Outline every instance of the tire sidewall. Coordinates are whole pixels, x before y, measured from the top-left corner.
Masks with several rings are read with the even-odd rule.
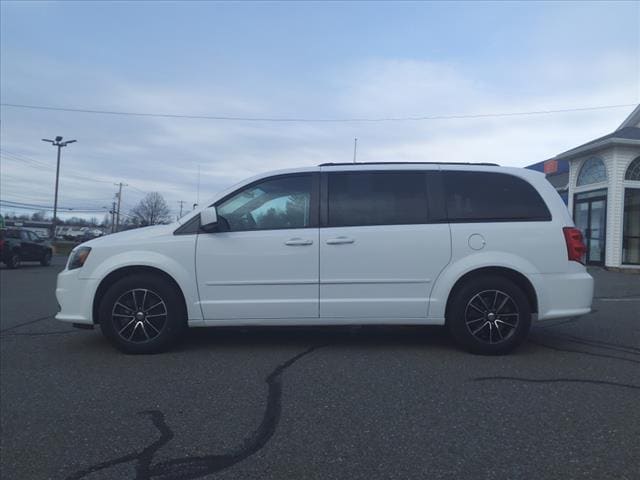
[[[497,276],[486,276],[472,279],[463,284],[454,294],[447,316],[447,327],[456,341],[466,349],[474,353],[488,355],[502,355],[510,352],[523,342],[528,336],[531,326],[531,307],[525,293],[513,282],[503,277]],[[520,315],[518,325],[513,335],[505,341],[495,344],[488,344],[479,340],[469,332],[465,320],[465,312],[467,304],[474,295],[486,290],[499,290],[509,295],[517,305]]]
[[[157,353],[167,350],[177,341],[185,329],[186,325],[186,314],[181,296],[174,285],[159,276],[151,274],[135,274],[119,280],[109,287],[100,302],[98,314],[102,332],[111,343],[124,353],[135,354],[144,354]],[[123,293],[135,289],[147,289],[159,295],[166,304],[167,312],[167,323],[159,335],[148,342],[140,343],[128,342],[119,335],[113,323],[111,314],[113,306]]]
[[[16,269],[20,267],[21,260],[19,252],[12,252],[9,258],[8,259],[7,264],[8,268],[12,269]]]

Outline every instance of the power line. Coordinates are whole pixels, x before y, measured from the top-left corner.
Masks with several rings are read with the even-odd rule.
[[[294,117],[253,117],[218,115],[175,114],[104,110],[69,107],[56,107],[52,106],[6,103],[0,103],[0,106],[14,108],[36,110],[57,111],[61,112],[142,117],[193,119],[223,121],[258,122],[307,123],[345,123],[368,122],[390,122],[413,121],[489,118],[553,114],[559,113],[578,112],[631,107],[636,105],[635,103],[584,107],[512,112],[444,115],[424,115],[393,117],[364,117],[342,118],[316,118]]]
[[[0,149],[0,155],[9,160],[18,161],[29,164],[30,166],[34,166],[38,168],[52,168],[53,166],[36,160],[25,157],[21,157],[16,154]]]
[[[37,208],[11,205],[0,205],[0,207],[4,209],[9,211],[14,210],[41,211],[51,212],[55,209],[51,208]],[[104,210],[77,209],[73,209],[67,210],[58,208],[58,212],[61,213],[103,213],[106,211]]]
[[[0,203],[16,204],[24,206],[38,207],[49,208],[52,206],[48,204],[43,205],[39,203],[35,203],[20,201],[8,200],[4,199],[0,199]],[[103,207],[97,207],[92,206],[90,207],[85,205],[77,208],[90,209],[98,209]],[[76,207],[60,207],[63,208],[72,209]]]
[[[147,195],[149,193],[136,187],[132,185],[129,185],[129,187],[143,194]]]
[[[7,160],[19,161],[33,167],[44,168],[53,168],[53,166],[18,153],[8,151],[8,150],[0,148],[0,157],[4,156]],[[72,173],[66,173],[65,177],[96,182],[99,183],[114,183],[110,180],[105,179],[88,177]],[[132,185],[127,185],[131,188],[143,194],[147,194],[149,193]]]
[[[15,154],[9,154],[6,150],[0,153],[0,157],[3,157],[7,160],[17,161],[37,169],[47,168],[48,169],[52,169],[53,165],[44,164],[33,159],[26,157],[21,158],[16,156]],[[98,183],[113,183],[112,181],[95,178],[88,177],[72,173],[66,173],[65,177],[77,180],[81,180],[90,181]]]
[[[49,205],[45,205],[35,204],[24,202],[18,202],[7,200],[1,199],[0,203],[7,207],[21,207],[35,209],[53,210],[53,207]],[[59,205],[58,209],[63,210],[74,211],[78,211],[82,210],[87,211],[104,211],[104,208],[82,206],[84,207],[60,207]]]

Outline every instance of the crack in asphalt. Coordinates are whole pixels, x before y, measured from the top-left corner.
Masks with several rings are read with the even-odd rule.
[[[51,314],[46,316],[31,320],[4,328],[5,329],[0,329],[0,333],[2,333],[20,328],[21,327],[49,319],[53,319],[53,318],[55,314]]]
[[[25,336],[26,337],[50,336],[61,335],[79,333],[81,332],[78,330],[63,330],[65,331],[43,332],[21,332],[1,334],[0,339],[11,337]]]
[[[164,414],[157,410],[149,410],[138,412],[139,414],[149,416],[153,424],[160,434],[159,438],[141,451],[134,452],[87,467],[68,476],[66,480],[78,480],[98,471],[121,464],[136,461],[135,480],[161,479],[166,480],[188,480],[198,478],[215,473],[238,463],[262,449],[275,433],[281,414],[282,385],[281,380],[282,373],[300,359],[325,345],[316,345],[294,356],[277,366],[265,379],[268,386],[268,393],[266,406],[261,423],[253,433],[243,440],[242,444],[229,453],[189,457],[181,457],[153,463],[153,459],[158,450],[173,439],[174,434],[165,421]]]
[[[636,385],[609,381],[588,379],[570,378],[559,378],[537,379],[509,376],[491,376],[487,377],[478,377],[470,379],[473,381],[512,381],[530,383],[571,383],[590,384],[610,386],[632,389],[636,390],[640,390],[640,386]]]
[[[578,336],[567,334],[553,334],[543,333],[544,336],[552,339],[565,340],[571,343],[575,343],[592,347],[624,353],[632,355],[640,355],[640,348],[626,345],[598,340],[583,338]]]
[[[640,364],[640,360],[632,359],[619,356],[615,355],[611,355],[603,353],[599,353],[591,352],[583,350],[571,348],[564,346],[556,346],[547,344],[540,341],[534,338],[530,338],[529,342],[542,347],[553,350],[558,351],[569,353],[576,353],[590,356],[595,357],[612,359],[639,364]],[[603,349],[607,349],[604,347],[597,347]]]

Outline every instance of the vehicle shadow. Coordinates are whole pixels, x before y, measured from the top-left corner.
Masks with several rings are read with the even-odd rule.
[[[226,347],[233,346],[255,347],[259,346],[272,347],[277,345],[284,346],[317,345],[346,345],[377,348],[381,346],[441,346],[447,348],[455,348],[454,343],[443,326],[307,326],[285,327],[232,327],[190,328],[174,351],[189,351],[207,349],[222,346]]]

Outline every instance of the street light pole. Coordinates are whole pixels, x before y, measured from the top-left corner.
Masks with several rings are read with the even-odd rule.
[[[55,239],[57,216],[58,193],[59,187],[59,172],[60,168],[61,148],[67,146],[68,144],[76,142],[76,140],[70,140],[63,142],[63,136],[56,136],[55,140],[43,139],[41,140],[52,144],[52,145],[57,147],[57,159],[56,172],[55,189],[54,204],[54,208],[51,231],[51,238]]]

